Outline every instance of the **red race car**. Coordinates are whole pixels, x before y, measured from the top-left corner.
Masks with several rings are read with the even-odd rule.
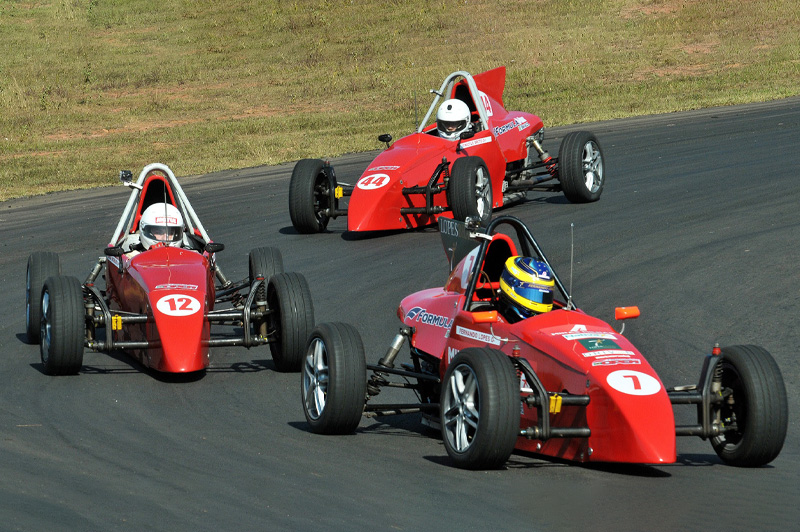
[[[209,365],[209,348],[215,346],[243,346],[248,348],[268,344],[278,371],[297,371],[301,367],[307,339],[314,325],[313,305],[306,279],[300,273],[284,273],[281,254],[276,248],[254,248],[249,255],[249,277],[236,283],[227,279],[215,258],[224,247],[209,237],[170,168],[158,163],[145,167],[134,184],[130,171],[121,172],[122,181],[133,190],[107,248],[82,284],[77,278],[62,275],[58,256],[51,252],[35,252],[28,258],[26,292],[26,332],[29,343],[39,343],[44,372],[51,375],[74,374],[81,370],[84,348],[100,351],[124,350],[148,368],[167,373],[203,372]],[[227,325],[241,334],[212,334],[212,326]],[[95,285],[101,275],[105,282]]]
[[[715,347],[703,362],[698,384],[667,389],[647,361],[628,339],[608,324],[578,309],[527,227],[517,218],[507,216],[494,219],[485,230],[443,217],[438,221],[452,270],[445,286],[410,294],[399,304],[398,315],[403,324],[385,356],[375,364],[367,364],[360,336],[351,325],[329,322],[316,327],[309,340],[302,378],[302,403],[311,431],[323,434],[352,433],[362,417],[421,412],[423,423],[440,429],[447,452],[457,466],[476,469],[501,467],[515,449],[581,462],[671,463],[676,461],[676,435],[708,438],[722,461],[737,466],[760,466],[773,460],[782,448],[787,428],[787,397],[780,370],[768,351],[756,346]],[[376,402],[383,388],[409,388],[419,399],[413,403]],[[697,423],[676,426],[673,406],[682,404],[696,407]],[[410,344],[410,364],[394,365],[404,343]],[[617,319],[638,317],[637,307],[617,308]]]
[[[347,231],[364,231],[410,229],[435,223],[440,215],[461,220],[475,216],[485,223],[490,219],[493,209],[521,199],[531,190],[562,191],[569,201],[580,203],[599,200],[605,180],[602,150],[596,136],[586,131],[573,132],[563,138],[557,159],[542,148],[544,132],[542,119],[533,114],[505,110],[503,103],[506,69],[500,67],[474,76],[462,71],[451,73],[435,93],[433,102],[416,131],[390,145],[391,135],[385,134],[378,137],[388,148],[377,156],[354,185],[337,182],[333,167],[321,160],[307,159],[299,161],[294,168],[290,182],[289,209],[293,226],[301,233],[323,232],[331,218],[347,215]],[[345,209],[338,202],[347,195],[349,200]]]

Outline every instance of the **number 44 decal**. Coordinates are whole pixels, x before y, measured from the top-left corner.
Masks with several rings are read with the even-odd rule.
[[[179,294],[172,294],[163,297],[156,302],[156,307],[160,313],[172,316],[187,316],[198,312],[201,308],[200,302],[192,296]]]

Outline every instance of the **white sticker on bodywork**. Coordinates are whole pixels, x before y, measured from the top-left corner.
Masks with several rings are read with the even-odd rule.
[[[379,173],[375,174],[372,174],[361,178],[357,183],[357,188],[365,190],[372,190],[376,189],[381,188],[389,183],[390,177],[386,174]]]
[[[201,309],[201,305],[199,301],[192,296],[179,294],[172,294],[163,297],[156,302],[156,307],[160,313],[172,316],[186,316],[191,315],[197,312]]]
[[[645,373],[629,370],[619,370],[611,373],[607,376],[607,382],[611,387],[620,392],[631,395],[642,396],[652,395],[660,391],[661,385],[657,379]]]

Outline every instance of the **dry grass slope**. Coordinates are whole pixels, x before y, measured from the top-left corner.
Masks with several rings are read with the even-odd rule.
[[[114,183],[119,168],[139,168],[152,161],[166,162],[180,175],[377,149],[377,133],[405,134],[413,128],[415,95],[422,109],[429,103],[427,92],[452,71],[462,69],[475,73],[503,64],[508,67],[506,106],[540,114],[546,126],[773,99],[800,94],[800,4],[781,0],[604,0],[460,1],[387,0],[378,4],[364,0],[340,1],[222,0],[215,2],[132,0],[121,2],[81,0],[0,1],[0,199]]]

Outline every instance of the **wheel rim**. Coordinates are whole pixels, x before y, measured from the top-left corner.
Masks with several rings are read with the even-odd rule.
[[[45,290],[42,297],[41,337],[41,349],[42,357],[45,362],[48,358],[49,350],[51,342],[51,310],[49,302],[49,292]]]
[[[311,419],[316,420],[322,415],[326,405],[329,376],[329,370],[327,360],[327,351],[324,342],[319,338],[315,338],[309,346],[306,357],[303,378],[303,392],[305,408],[307,413]]]
[[[323,224],[327,219],[329,217],[321,212],[330,208],[330,192],[327,179],[323,172],[317,175],[314,184],[314,214],[318,223]]]
[[[445,428],[445,435],[452,449],[460,453],[465,452],[471,445],[477,433],[480,414],[480,392],[476,374],[469,366],[462,364],[455,368],[448,381],[443,406],[443,421]]]
[[[736,446],[741,441],[746,429],[747,418],[745,393],[744,385],[736,368],[722,361],[721,363],[722,375],[721,379],[722,389],[727,398],[719,408],[719,417],[724,427],[732,428],[714,438],[714,444],[721,446],[727,445]]]
[[[582,163],[584,175],[584,182],[587,190],[591,193],[597,192],[602,184],[603,180],[603,162],[601,153],[598,145],[593,141],[589,141],[584,146],[582,157]]]
[[[30,303],[31,281],[30,270],[29,267],[26,271],[26,330],[30,330]]]
[[[491,184],[487,173],[483,167],[478,167],[476,173],[476,202],[477,212],[480,218],[483,219],[489,211],[491,207]]]

